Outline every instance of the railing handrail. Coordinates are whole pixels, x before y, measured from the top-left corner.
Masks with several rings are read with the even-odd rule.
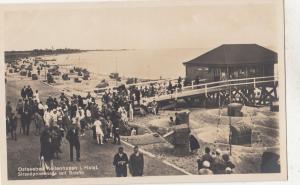
[[[186,93],[197,92],[195,91],[205,90],[205,92],[206,94],[208,90],[219,88],[233,86],[248,85],[253,84],[257,83],[256,84],[272,82],[277,81],[277,80],[273,79],[275,80],[269,80],[254,82],[255,81],[249,82],[240,83],[234,84],[228,84],[228,83],[226,84],[210,87],[198,89],[193,89],[189,91],[185,91],[179,92],[175,95],[176,94],[167,94],[159,96],[149,97],[150,98],[160,98],[165,97],[169,98],[170,96],[170,98],[174,97],[177,98],[178,96],[178,95]],[[202,86],[206,86],[206,84],[201,84]]]
[[[185,86],[182,87],[182,90],[191,88],[192,89],[186,92],[191,92],[203,89],[205,89],[205,93],[206,91],[211,89],[224,87],[235,86],[243,85],[256,84],[264,83],[269,82],[273,82],[277,80],[277,76],[265,76],[261,77],[257,77],[245,78],[226,80],[213,82],[198,84],[197,85]],[[141,85],[146,84],[155,83],[163,81],[173,81],[178,79],[161,79],[163,80],[158,80],[154,81],[144,82],[133,84],[127,85],[130,86]],[[95,88],[94,91],[104,90],[117,88],[119,86],[111,86],[109,87],[99,88]],[[172,94],[167,94],[163,95],[160,95],[159,97],[165,96],[169,97],[171,96],[172,98]],[[178,93],[179,94],[183,93],[183,91],[179,92],[176,91],[176,97]],[[266,80],[264,79],[272,78],[272,80]],[[235,83],[235,82],[239,82],[240,83]],[[260,80],[263,79],[263,81]],[[158,97],[157,96],[153,96],[156,97]],[[240,82],[243,81],[245,82]]]
[[[203,84],[193,85],[194,88],[195,87],[200,87],[205,85],[206,84],[207,86],[215,84],[225,83],[239,81],[245,81],[257,79],[273,78],[278,78],[274,76],[266,76],[264,77],[257,77],[245,78],[237,79],[227,80],[219,81],[211,82]],[[185,86],[185,88],[192,87],[192,86]]]

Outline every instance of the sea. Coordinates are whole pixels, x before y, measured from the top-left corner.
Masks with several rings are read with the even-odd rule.
[[[47,56],[46,59],[56,59],[56,61],[48,62],[73,67],[78,67],[85,68],[93,73],[108,75],[108,74],[116,72],[122,77],[148,79],[172,78],[185,77],[185,66],[182,64],[204,53],[201,49],[190,48],[186,49],[150,49],[144,50],[140,49],[134,50],[118,50],[90,51],[78,53]]]

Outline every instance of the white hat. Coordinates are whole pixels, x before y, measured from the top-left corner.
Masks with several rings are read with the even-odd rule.
[[[229,167],[228,166],[225,170],[226,173],[231,173],[232,171],[233,170]]]
[[[207,168],[211,167],[210,166],[210,162],[208,161],[203,161],[203,166]]]

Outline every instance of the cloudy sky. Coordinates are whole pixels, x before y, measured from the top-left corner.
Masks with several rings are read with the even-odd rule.
[[[45,6],[47,5],[30,5],[19,7],[8,7],[4,16],[4,26],[5,50],[27,50],[37,48],[62,48],[99,49],[151,49],[174,48],[212,48],[224,43],[256,43],[272,49],[277,49],[281,26],[280,21],[282,17],[281,0],[213,0],[207,1],[201,0],[179,1],[158,1],[139,2],[110,2],[91,4],[55,5]]]

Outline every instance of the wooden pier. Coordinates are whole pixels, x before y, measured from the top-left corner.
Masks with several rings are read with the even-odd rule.
[[[184,99],[188,103],[201,102],[199,103],[205,106],[223,104],[221,105],[225,105],[231,102],[237,102],[242,103],[249,106],[257,106],[270,105],[274,101],[278,100],[277,92],[278,82],[277,77],[273,76],[268,76],[264,77],[246,78],[220,81],[213,82],[207,83],[202,83],[197,85],[193,85],[185,86],[180,89],[176,88],[172,94],[166,94],[158,96],[150,97],[146,98],[149,103],[154,100],[160,103],[166,104],[178,101],[180,99]],[[163,83],[167,81],[162,80],[157,81],[153,81],[135,84],[131,85],[140,86],[144,86],[152,83]],[[100,88],[102,89],[97,88],[96,90],[102,90],[113,89],[113,87]],[[175,80],[171,81],[176,84]]]

